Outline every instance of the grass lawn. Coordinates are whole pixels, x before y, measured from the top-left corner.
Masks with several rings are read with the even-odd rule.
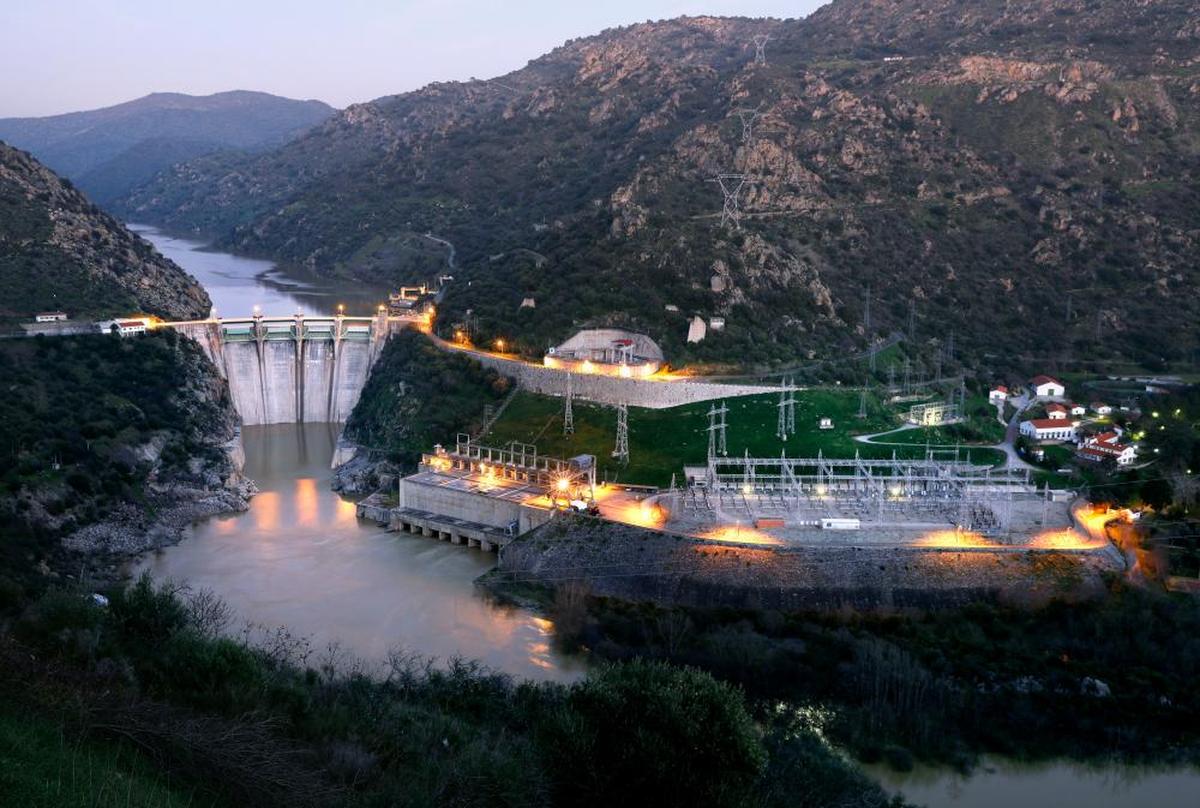
[[[576,401],[574,407],[575,435],[566,438],[562,434],[563,399],[558,398],[520,392],[482,442],[499,447],[513,440],[536,444],[540,453],[561,457],[592,453],[598,458],[601,479],[665,486],[684,464],[704,464],[708,442],[707,429],[709,402],[662,410],[629,408],[630,463],[623,467],[611,458],[616,432],[616,408]],[[777,438],[777,394],[729,399],[727,444],[729,455],[778,456],[783,449],[790,457],[815,456],[819,450],[829,457],[852,457],[857,449],[865,457],[890,457],[894,448],[900,456],[920,456],[925,450],[924,439],[910,449],[902,447],[872,446],[854,441],[853,436],[889,430],[902,424],[897,411],[869,395],[866,419],[858,419],[859,395],[858,391],[814,390],[797,392],[796,417],[797,433],[784,442]],[[994,463],[999,454],[991,450],[972,450],[977,462]],[[818,420],[823,417],[833,418],[834,430],[818,430]]]
[[[11,710],[0,711],[0,805],[55,808],[75,806],[143,806],[159,808],[174,806],[197,808],[218,803],[179,785],[173,785],[140,755],[120,745],[81,741],[65,734],[55,723],[33,716],[15,716]]]

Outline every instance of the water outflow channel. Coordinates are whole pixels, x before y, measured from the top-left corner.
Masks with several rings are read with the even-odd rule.
[[[185,582],[197,589],[210,589],[230,604],[240,621],[272,629],[283,626],[293,635],[308,638],[318,653],[332,642],[369,663],[381,663],[393,648],[444,661],[458,655],[523,678],[569,680],[581,674],[581,664],[551,650],[550,623],[530,612],[497,605],[473,589],[473,580],[494,564],[494,555],[406,534],[391,533],[356,520],[353,503],[329,490],[330,466],[338,425],[311,423],[245,427],[246,474],[260,487],[247,512],[210,519],[193,527],[183,542],[141,558],[132,571]],[[141,229],[142,235],[205,284],[218,311],[244,315],[256,303],[264,312],[328,314],[340,303],[367,306],[371,296],[284,276],[269,263],[201,250],[201,245]]]

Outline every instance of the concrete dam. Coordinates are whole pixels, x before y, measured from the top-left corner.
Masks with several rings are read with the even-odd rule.
[[[311,422],[344,422],[352,411],[389,335],[400,328],[418,324],[413,318],[382,315],[374,317],[312,317],[308,316],[231,318],[163,324],[194,338],[227,380],[234,404],[245,425]]]

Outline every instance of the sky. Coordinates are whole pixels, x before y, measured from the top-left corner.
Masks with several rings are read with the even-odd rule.
[[[0,117],[38,116],[103,107],[159,91],[205,94],[233,89],[258,90],[296,98],[317,98],[338,107],[414,89],[433,81],[494,77],[517,68],[571,38],[590,35],[612,26],[685,15],[803,17],[826,0],[448,0],[413,2],[409,0],[19,0],[4,0],[0,42]]]

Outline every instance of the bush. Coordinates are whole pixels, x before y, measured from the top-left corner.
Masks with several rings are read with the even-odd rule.
[[[715,806],[739,803],[765,766],[766,753],[739,691],[695,669],[674,667],[661,663],[640,661],[604,668],[573,689],[555,725],[548,734],[558,787],[568,805],[646,805]]]

